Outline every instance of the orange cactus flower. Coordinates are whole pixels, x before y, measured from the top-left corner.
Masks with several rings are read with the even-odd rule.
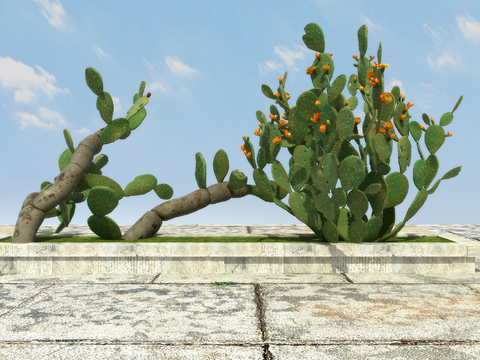
[[[420,129],[424,129],[424,126],[422,125],[420,125]]]
[[[323,71],[326,72],[330,69],[330,66],[328,65],[324,65],[322,68]]]
[[[334,56],[333,55],[332,53],[326,53],[331,56],[330,57]]]
[[[245,145],[242,145],[240,146],[241,150],[245,150]]]
[[[408,101],[407,106],[410,107],[414,106],[414,104],[410,102],[409,103]]]
[[[403,121],[406,119],[406,114],[402,114],[401,116],[400,114],[400,120]]]
[[[315,103],[315,105],[319,105],[322,103],[318,100],[316,100]]]
[[[279,82],[282,82],[283,80],[282,76],[279,77]]]
[[[313,67],[309,66],[306,71],[307,76],[308,75],[312,73],[316,70],[317,67]]]
[[[313,117],[311,119],[314,123],[318,122],[316,121],[320,119],[321,115],[320,113],[315,113]]]
[[[258,136],[260,133],[260,129],[256,129],[254,132],[254,134]]]
[[[277,137],[274,138],[273,141],[274,144],[279,144],[281,142],[281,138],[277,136]]]
[[[357,124],[357,125],[361,123],[361,118],[359,117],[355,117],[354,120],[355,120],[355,124]]]
[[[270,114],[267,116],[273,120],[275,120],[279,117],[277,115]]]
[[[431,119],[430,119],[432,123],[434,122],[434,118],[432,116]]]
[[[370,71],[368,72],[367,73],[367,78],[369,79],[373,79],[373,78],[375,74],[375,73],[374,71]]]
[[[383,136],[386,132],[385,128],[380,128],[379,131]]]
[[[369,85],[373,87],[377,84],[373,81],[370,81],[369,84]]]
[[[286,125],[286,121],[282,120],[279,120],[279,125],[283,127],[284,126]]]
[[[381,95],[381,100],[382,102],[387,104],[391,102],[392,100],[392,95],[389,93],[384,93],[382,94]]]
[[[357,60],[358,59],[358,55],[354,55],[351,57]]]
[[[384,126],[386,130],[390,130],[393,129],[393,124],[390,122],[386,122]]]
[[[390,139],[394,139],[395,135],[393,132],[391,135],[390,133]]]
[[[248,152],[246,155],[247,158],[250,158],[252,156],[251,152]]]
[[[319,130],[321,132],[325,132],[326,130],[326,125],[320,125]]]
[[[278,99],[280,99],[281,95],[280,93],[277,93],[275,94]]]
[[[450,137],[453,135],[449,132],[447,132],[447,136]]]
[[[399,96],[401,98],[403,98],[404,96],[401,92]]]
[[[377,78],[376,77],[374,81],[376,84],[379,83],[379,79]]]
[[[291,136],[291,133],[286,130],[283,130],[285,137],[287,137],[287,138]]]
[[[285,93],[287,100],[291,99],[290,98],[290,95],[287,93]]]
[[[317,53],[315,53],[315,57],[318,58],[319,56],[319,54]]]
[[[370,56],[370,60],[376,59],[375,58],[375,56],[370,55],[369,58]]]
[[[292,107],[294,106],[290,107],[290,109],[294,108]]]

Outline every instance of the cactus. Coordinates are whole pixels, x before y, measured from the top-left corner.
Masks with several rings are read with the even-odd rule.
[[[384,73],[388,65],[381,63],[382,47],[381,42],[377,52],[378,62],[373,62],[374,56],[366,57],[368,45],[368,29],[364,24],[358,31],[358,37],[360,56],[354,55],[358,72],[347,77],[343,74],[332,79],[334,65],[331,54],[325,52],[325,42],[323,32],[318,25],[312,23],[305,27],[304,43],[309,49],[317,51],[312,65],[306,69],[311,78],[314,88],[299,94],[295,106],[289,106],[285,90],[286,74],[279,79],[279,92],[275,95],[268,85],[262,85],[262,92],[268,98],[276,101],[285,111],[281,122],[275,105],[270,108],[270,124],[260,110],[256,112],[261,130],[256,168],[248,154],[255,151],[248,140],[242,147],[254,169],[255,185],[247,185],[247,190],[265,201],[272,201],[307,225],[320,237],[332,242],[341,240],[354,242],[371,241],[383,241],[397,234],[405,224],[423,205],[428,195],[434,192],[441,181],[458,175],[461,167],[451,169],[428,190],[438,171],[439,163],[435,154],[451,133],[445,134],[443,127],[453,122],[453,114],[463,97],[459,99],[452,111],[443,114],[438,125],[424,113],[422,118],[427,128],[415,121],[410,121],[409,109],[414,105],[406,101],[398,86],[394,86],[389,93],[384,91]],[[411,163],[412,151],[411,134],[415,142],[421,159],[415,162],[413,169],[414,184],[419,191],[404,219],[395,226],[395,207],[403,202],[409,190],[408,180],[404,174]],[[288,149],[291,156],[288,169],[276,159],[278,152],[271,151],[273,145]],[[358,93],[364,101],[363,136],[359,135],[358,128],[361,118],[355,118],[352,111],[358,106]],[[393,165],[390,161],[393,151],[394,142],[397,142],[399,172],[391,172]],[[288,206],[277,197],[274,188],[279,188],[289,194]],[[430,155],[425,160],[419,142],[424,131],[424,140]],[[272,163],[273,182],[268,179],[263,169],[267,163]],[[347,101],[343,92],[346,86],[350,95]],[[370,204],[372,212],[370,220],[366,213]],[[279,129],[281,135],[272,136],[271,132]],[[358,145],[358,150],[352,145],[352,141]],[[359,142],[363,137],[365,146]]]

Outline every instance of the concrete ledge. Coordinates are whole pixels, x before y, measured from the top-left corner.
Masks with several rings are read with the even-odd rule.
[[[301,242],[277,243],[136,243],[130,244],[123,242],[101,243],[36,243],[22,244],[0,243],[0,275],[23,274],[50,274],[54,275],[81,274],[299,274],[326,273],[367,273],[468,274],[475,274],[475,257],[480,257],[479,242],[466,239],[459,236],[442,234],[443,237],[456,243],[423,243],[412,244],[360,243],[317,244]]]

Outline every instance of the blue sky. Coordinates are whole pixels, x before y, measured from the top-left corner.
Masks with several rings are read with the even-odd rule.
[[[302,92],[313,87],[307,72],[316,55],[303,44],[304,27],[311,22],[319,24],[325,35],[326,51],[333,54],[336,75],[356,73],[351,55],[358,54],[357,30],[364,24],[368,26],[369,44],[367,55],[376,55],[379,41],[383,48],[383,62],[391,66],[385,71],[386,91],[397,84],[413,106],[410,110],[413,119],[422,124],[422,112],[439,121],[442,114],[451,110],[460,96],[465,95],[452,123],[444,128],[452,134],[437,153],[440,163],[438,178],[454,167],[462,166],[462,172],[455,178],[443,182],[409,224],[460,224],[479,223],[479,128],[478,108],[480,69],[480,7],[471,7],[472,1],[425,1],[382,2],[357,0],[259,1],[91,1],[5,0],[0,2],[0,117],[4,136],[0,144],[0,163],[3,174],[0,189],[0,224],[14,224],[26,195],[39,190],[42,181],[52,181],[59,174],[58,157],[67,148],[62,129],[69,129],[76,147],[85,137],[106,126],[95,107],[96,97],[85,84],[85,67],[94,67],[103,77],[104,89],[113,96],[115,107],[114,118],[124,117],[142,80],[146,81],[146,92],[152,92],[145,121],[127,139],[104,145],[101,153],[108,156],[109,162],[101,171],[124,187],[138,175],[153,174],[160,183],[171,184],[176,199],[198,189],[194,176],[195,152],[201,152],[207,161],[207,186],[216,183],[211,162],[217,150],[224,149],[229,156],[230,169],[244,171],[253,185],[253,171],[240,149],[243,135],[249,135],[258,151],[258,140],[253,133],[258,127],[255,112],[261,109],[267,116],[272,102],[261,93],[261,84],[267,84],[276,92],[278,77],[288,72],[286,91],[292,96],[291,105]],[[207,207],[193,214],[170,220],[169,224],[300,224],[298,220],[274,204],[248,196]],[[164,202],[153,191],[144,195],[124,198],[109,216],[119,224],[134,224],[145,212]],[[397,207],[397,222],[402,220],[417,191],[412,179],[413,164],[419,157],[414,145],[411,166],[405,171],[411,187],[405,201]],[[85,224],[91,214],[85,202],[78,205],[72,224]],[[284,149],[278,159],[287,167],[289,155]],[[363,118],[362,99],[354,114]],[[392,171],[399,171],[394,149]],[[58,219],[45,219],[44,224],[59,224]],[[422,136],[422,151],[428,155]],[[271,176],[269,165],[265,170]]]

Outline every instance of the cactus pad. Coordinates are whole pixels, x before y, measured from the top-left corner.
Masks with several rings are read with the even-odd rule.
[[[357,34],[358,36],[359,48],[360,54],[360,58],[363,58],[366,52],[368,45],[368,29],[366,25],[362,25],[359,29]]]
[[[139,90],[138,94],[140,97],[144,95],[143,94],[145,89],[146,84],[145,81],[142,81],[139,87]]]
[[[328,102],[330,103],[340,95],[344,89],[347,81],[346,75],[342,74],[337,77],[332,84],[328,90]]]
[[[386,201],[384,206],[387,208],[396,206],[403,202],[408,193],[409,185],[408,180],[405,175],[398,172],[394,172],[389,174],[385,179],[385,184],[386,182],[388,192]]]
[[[413,121],[409,123],[409,130],[412,135],[412,136],[417,143],[420,139],[422,134],[422,130],[420,129],[420,125],[418,122],[414,121]]]
[[[213,163],[214,173],[218,183],[223,182],[229,170],[229,162],[227,153],[222,149],[218,150],[214,157]]]
[[[248,179],[246,175],[238,170],[233,170],[230,175],[230,176],[227,187],[232,191],[236,191],[241,189],[245,187],[247,183]]]
[[[82,180],[83,183],[91,189],[96,186],[107,186],[115,192],[118,200],[124,197],[124,193],[121,187],[113,180],[105,176],[101,175],[89,174],[85,174]]]
[[[124,196],[130,196],[141,195],[147,193],[153,189],[154,189],[157,184],[157,180],[155,176],[148,174],[135,177],[135,179],[126,186],[124,190]]]
[[[383,220],[375,216],[372,216],[368,221],[366,225],[367,225],[367,233],[365,237],[364,241],[373,241],[377,239],[381,228],[382,228]]]
[[[103,154],[99,154],[101,155],[96,156],[94,160],[92,161],[95,163],[98,170],[102,169],[108,162],[108,156]]]
[[[114,120],[104,128],[100,137],[101,144],[105,144],[112,143],[117,140],[121,138],[124,134],[130,130],[129,125],[129,121],[124,118],[119,118]]]
[[[89,208],[93,215],[100,217],[104,216],[110,213],[115,209],[118,204],[118,200],[117,196],[113,190],[108,187],[104,186],[94,186],[90,191],[87,200],[87,204]]]
[[[138,98],[134,105],[127,111],[127,115],[126,117],[127,121],[129,119],[144,107],[149,101],[149,94],[146,95],[148,96],[143,96]]]
[[[334,223],[330,221],[326,221],[323,225],[323,233],[326,239],[329,243],[338,243],[339,239],[339,233]]]
[[[110,124],[112,121],[114,109],[114,106],[112,98],[108,92],[103,92],[102,94],[97,97],[96,107],[99,112],[101,117],[105,122],[106,124]]]
[[[120,240],[122,236],[121,231],[117,223],[107,216],[102,216],[100,217],[93,215],[87,219],[88,227],[98,236],[103,239],[110,240]]]
[[[348,236],[351,242],[360,243],[363,241],[367,234],[367,226],[365,222],[361,220],[355,220],[349,225],[348,230]]]
[[[336,130],[341,141],[346,139],[350,135],[351,135],[355,126],[354,114],[350,109],[346,108],[342,108],[338,113],[336,120]]]
[[[195,155],[196,166],[195,169],[195,177],[197,184],[200,189],[206,189],[206,162],[203,156],[199,151]]]
[[[75,151],[73,143],[72,138],[68,130],[66,129],[63,130],[65,140],[69,149],[71,152],[72,154]]]
[[[402,136],[399,140],[397,144],[398,156],[398,160],[400,169],[400,173],[404,173],[411,162],[411,144],[407,136]]]
[[[425,187],[425,181],[427,168],[427,164],[425,160],[420,159],[415,162],[413,170],[413,178],[415,186],[420,190]]]
[[[285,170],[283,166],[279,161],[275,160],[273,163],[271,168],[272,176],[276,183],[283,189],[289,193],[293,192],[290,186],[289,177]]]
[[[61,171],[70,163],[72,157],[72,153],[70,149],[66,149],[60,156],[58,161],[59,167]]]
[[[339,176],[343,190],[349,190],[358,187],[362,182],[365,176],[365,165],[362,160],[358,157],[353,155],[344,159],[341,163],[339,167]]]
[[[428,157],[426,161],[425,180],[424,186],[427,188],[435,178],[438,172],[439,168],[439,161],[437,157],[437,156],[432,154]]]
[[[174,192],[172,187],[170,185],[166,184],[159,184],[154,187],[154,189],[155,193],[162,199],[166,200],[170,199],[173,195]]]
[[[269,98],[274,100],[278,100],[277,99],[275,95],[273,95],[273,91],[271,89],[268,85],[263,84],[261,87],[261,89],[264,95]]]
[[[305,26],[304,30],[306,34],[302,36],[302,40],[309,49],[322,53],[324,52],[325,44],[324,35],[322,30],[318,24],[311,23]]]
[[[315,208],[313,200],[308,196],[305,193],[294,192],[290,194],[288,201],[290,208],[296,217],[305,224],[317,228],[317,212]]]
[[[446,112],[448,113],[443,114],[440,120],[440,126],[445,126],[451,123],[453,119],[453,114],[450,112]]]
[[[445,133],[443,128],[439,125],[432,125],[430,126],[429,126],[425,135],[425,144],[430,153],[433,154],[442,146],[445,140]]]
[[[368,209],[368,200],[364,193],[357,189],[349,192],[347,199],[347,204],[351,212],[356,220],[360,220],[366,213]]]
[[[253,175],[254,181],[257,186],[260,193],[262,199],[266,199],[266,201],[273,202],[274,193],[268,177],[263,170],[262,170],[258,168],[254,170]]]
[[[423,205],[428,197],[428,193],[426,189],[421,189],[417,194],[412,204],[411,204],[403,221],[403,223],[405,223],[413,217]]]
[[[128,119],[131,130],[133,130],[137,128],[143,121],[145,118],[147,114],[147,112],[145,108],[142,108]]]
[[[95,69],[91,67],[87,67],[85,71],[85,74],[86,82],[88,86],[95,95],[100,96],[103,92],[103,83],[102,79],[100,75]]]

